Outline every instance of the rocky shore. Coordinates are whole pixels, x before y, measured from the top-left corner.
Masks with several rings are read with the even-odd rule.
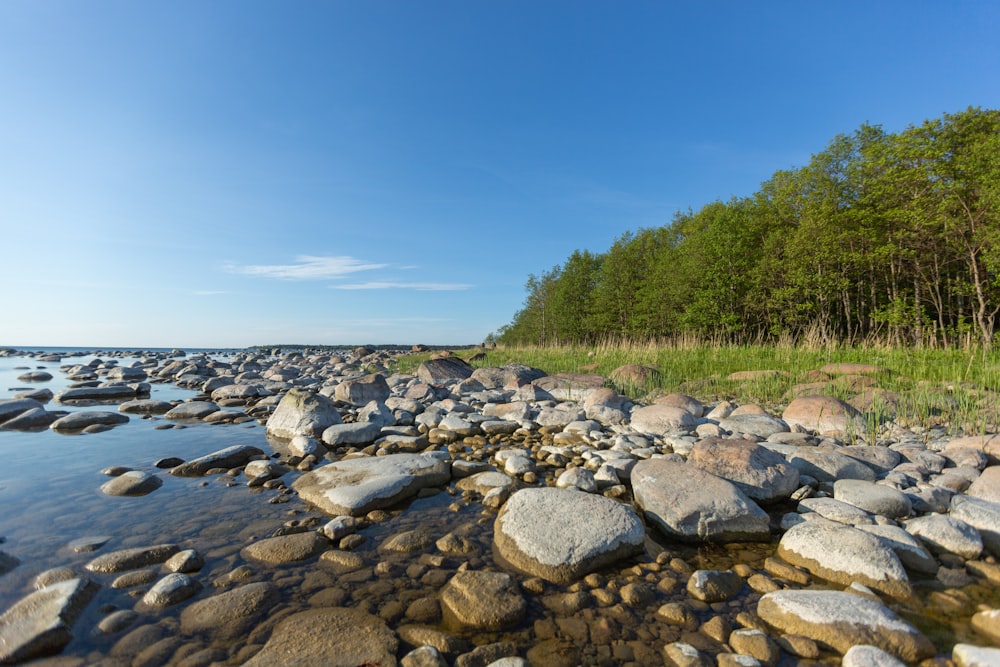
[[[234,430],[233,444],[184,461],[165,450],[145,469],[109,466],[99,493],[123,498],[154,497],[166,483],[256,488],[255,501],[286,508],[286,521],[275,530],[235,530],[225,547],[210,539],[106,548],[107,537],[66,546],[89,559],[44,571],[0,619],[0,664],[111,665],[379,665],[430,666],[902,664],[998,665],[1000,657],[1000,435],[954,433],[944,425],[925,429],[887,418],[871,436],[871,416],[813,386],[775,413],[754,405],[705,404],[690,395],[670,394],[635,405],[602,375],[550,374],[525,366],[477,367],[448,354],[426,361],[413,376],[390,372],[392,354],[360,348],[342,355],[237,353],[223,360],[206,355],[148,354],[126,367],[110,356],[60,367],[71,386],[55,393],[43,387],[53,375],[27,366],[18,381],[33,385],[0,402],[0,432],[50,430],[92,438],[138,418],[156,429],[258,426],[253,445]],[[870,391],[877,367],[839,365],[817,370],[828,376],[853,377]],[[184,402],[151,399],[151,388],[164,382],[198,392]],[[0,546],[0,579],[22,565],[14,542]],[[650,369],[623,367],[611,377],[636,377]],[[251,507],[241,523],[254,523]]]

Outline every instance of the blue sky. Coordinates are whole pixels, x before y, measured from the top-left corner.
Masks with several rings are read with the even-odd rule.
[[[669,223],[676,211],[751,193],[776,170],[803,164],[834,137],[869,121],[892,131],[968,107],[1000,108],[1000,3],[989,1],[766,2],[326,1],[118,1],[6,0],[0,3],[0,284],[4,299],[0,345],[157,346],[225,347],[275,343],[475,343],[510,320],[523,301],[525,279],[562,262],[575,249],[603,252],[622,232]]]

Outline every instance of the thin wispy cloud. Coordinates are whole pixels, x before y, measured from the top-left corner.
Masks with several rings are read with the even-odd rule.
[[[233,273],[279,279],[292,280],[313,280],[335,278],[358,272],[386,268],[386,264],[370,262],[348,256],[324,256],[298,255],[292,264],[276,265],[245,265],[227,264],[226,270]]]
[[[474,286],[469,284],[449,283],[404,282],[385,281],[369,281],[371,282],[336,285],[329,286],[333,289],[346,290],[370,290],[393,289],[409,289],[421,291],[458,291],[470,289]]]

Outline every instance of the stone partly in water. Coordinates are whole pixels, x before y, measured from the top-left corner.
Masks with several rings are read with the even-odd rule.
[[[770,539],[769,517],[758,505],[748,498],[733,484],[690,464],[661,459],[647,459],[636,464],[631,474],[636,503],[644,512],[646,517],[668,536],[687,541],[731,542],[736,541],[761,541]]]
[[[180,550],[176,544],[161,544],[145,547],[140,547],[121,550],[104,554],[95,558],[86,564],[85,568],[91,572],[104,573],[112,573],[136,569],[164,562]]]
[[[33,408],[22,413],[0,424],[0,429],[13,430],[41,430],[48,427],[55,421],[67,415],[66,412],[58,411],[52,412],[48,411],[43,408]]]
[[[514,568],[556,583],[567,583],[594,570],[641,551],[645,536],[645,530],[639,518],[625,505],[604,497],[569,489],[529,488],[517,492],[505,503],[495,522],[494,543],[499,556]]]
[[[159,477],[144,471],[133,470],[119,475],[101,486],[101,491],[107,495],[116,496],[141,496],[146,495],[159,488],[163,482]]]
[[[32,409],[43,408],[43,404],[36,400],[27,398],[17,399],[0,400],[0,423],[1,423],[13,418],[22,413]]]
[[[208,471],[214,469],[228,469],[243,466],[256,458],[265,456],[264,452],[256,447],[245,445],[235,445],[192,460],[181,464],[171,469],[170,474],[175,476],[190,477],[202,476]]]
[[[72,627],[77,618],[96,593],[97,586],[87,579],[76,578],[54,583],[21,599],[0,616],[0,664],[18,663],[34,658],[59,652],[73,639]]]
[[[213,402],[207,401],[189,401],[175,406],[163,414],[166,419],[179,421],[198,420],[203,419],[209,415],[219,411],[219,406]]]
[[[827,580],[846,585],[857,582],[898,599],[908,599],[912,593],[907,574],[896,554],[874,535],[842,524],[825,520],[804,521],[790,529],[782,536],[776,553],[787,562],[807,570]]]
[[[94,411],[86,411],[67,414],[51,423],[49,428],[54,431],[63,432],[69,432],[80,431],[94,425],[112,426],[129,422],[129,418],[125,415],[116,412]]]
[[[342,423],[340,415],[332,401],[325,396],[302,389],[293,388],[282,398],[274,412],[267,420],[266,431],[269,436],[289,439],[298,435],[320,437],[324,430],[331,425]]]
[[[854,645],[871,645],[882,649],[911,665],[935,654],[935,648],[925,636],[881,603],[874,600],[847,592],[808,590],[783,590],[765,594],[758,603],[757,613],[768,624],[787,634],[804,636],[843,654]]]
[[[293,614],[280,622],[263,648],[248,661],[244,663],[244,667],[270,667],[274,665],[296,665],[300,667],[357,667],[363,665],[377,665],[381,667],[395,667],[398,641],[394,632],[379,618],[358,609],[342,608],[320,608]]]
[[[445,484],[451,479],[449,463],[435,456],[418,454],[395,454],[385,456],[348,459],[325,465],[301,476],[292,486],[301,497],[332,516],[346,515],[361,516],[372,510],[390,507],[405,499],[415,496],[423,488]]]

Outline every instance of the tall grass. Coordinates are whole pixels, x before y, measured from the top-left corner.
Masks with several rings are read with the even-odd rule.
[[[647,366],[657,370],[650,381],[637,385],[608,383],[635,400],[648,400],[665,393],[684,392],[708,403],[728,399],[742,404],[753,403],[778,411],[794,397],[796,387],[817,381],[826,383],[814,391],[857,403],[863,390],[855,376],[826,378],[817,372],[826,364],[857,363],[881,367],[863,411],[872,429],[892,417],[911,426],[946,425],[965,432],[993,432],[1000,422],[1000,352],[973,348],[969,350],[875,346],[813,345],[726,345],[686,338],[656,342],[608,341],[593,345],[499,347],[485,351],[485,359],[474,362],[474,366],[498,366],[517,363],[539,368],[548,373],[594,373],[610,378],[614,369],[627,365]],[[412,373],[431,353],[402,356],[396,360],[396,370]],[[732,372],[770,370],[783,372],[742,381],[727,379]],[[466,358],[481,349],[458,354]]]

